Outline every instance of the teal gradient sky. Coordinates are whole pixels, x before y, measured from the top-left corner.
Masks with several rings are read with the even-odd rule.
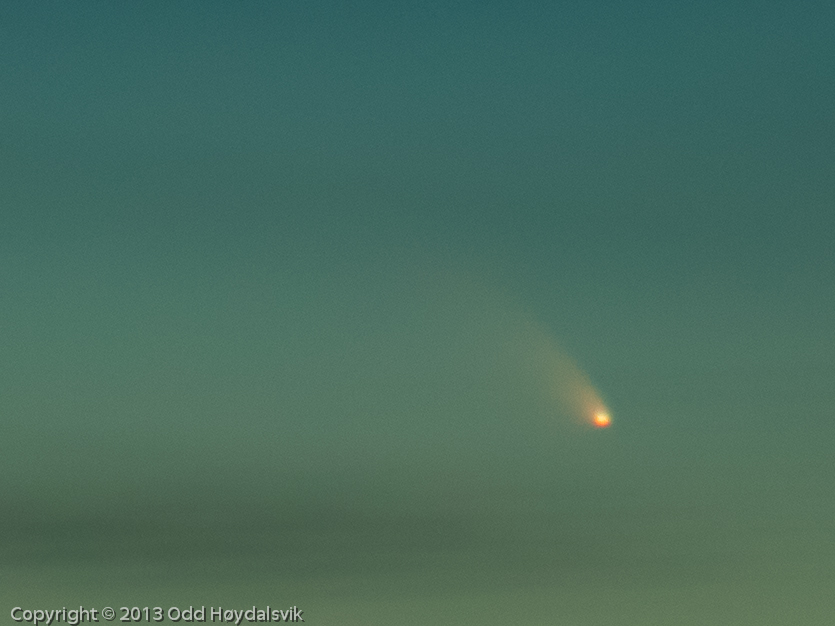
[[[835,6],[830,3],[627,3],[396,2],[17,3],[0,6],[0,624],[13,606],[299,605],[313,624],[419,624],[431,614],[447,623],[590,624],[831,624],[835,616],[835,201]],[[603,432],[584,428],[547,391],[552,373],[539,357],[564,353],[576,361],[611,407],[615,425]]]

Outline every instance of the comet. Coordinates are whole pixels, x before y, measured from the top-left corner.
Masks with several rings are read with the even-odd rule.
[[[586,373],[564,352],[546,328],[530,319],[526,326],[527,340],[524,344],[527,348],[532,368],[536,375],[544,384],[545,392],[550,402],[555,404],[561,414],[566,414],[582,425],[596,429],[607,429],[613,424],[612,414],[606,404]]]
[[[427,284],[436,292],[426,300],[441,302],[443,312],[442,320],[449,310],[454,317],[463,311],[467,314],[463,324],[461,336],[476,338],[479,352],[493,363],[504,361],[507,373],[514,372],[515,383],[542,402],[543,417],[552,416],[550,424],[556,426],[567,418],[583,427],[598,430],[609,428],[613,423],[612,413],[586,373],[565,353],[549,328],[505,292],[485,283],[472,274],[465,272],[455,272],[439,277],[433,273]],[[490,354],[496,347],[500,352]]]
[[[594,386],[585,372],[552,341],[547,345],[550,353],[546,374],[550,378],[551,395],[566,412],[582,424],[598,429],[604,429],[610,427],[612,423],[611,413],[602,398],[600,393]]]

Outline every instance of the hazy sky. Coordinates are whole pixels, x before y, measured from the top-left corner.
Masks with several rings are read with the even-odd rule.
[[[69,606],[299,605],[313,624],[475,623],[500,619],[513,624],[831,624],[835,616],[835,382],[835,125],[835,6],[830,3],[492,2],[15,3],[0,9],[0,609]],[[586,428],[553,391],[567,358],[576,362],[612,410],[612,428]]]

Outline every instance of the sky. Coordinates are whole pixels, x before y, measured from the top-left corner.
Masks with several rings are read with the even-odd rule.
[[[831,624],[835,616],[835,466],[830,462],[835,441],[835,217],[832,182],[835,178],[835,7],[828,2],[628,2],[17,3],[0,6],[0,603],[5,624],[13,607],[299,607],[313,624],[486,623],[600,625]],[[588,422],[593,403],[607,408],[613,425],[596,430]]]

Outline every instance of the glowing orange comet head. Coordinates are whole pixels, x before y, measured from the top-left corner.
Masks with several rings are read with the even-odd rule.
[[[596,428],[605,428],[611,426],[611,418],[609,414],[601,411],[594,414],[593,419],[593,423]]]

